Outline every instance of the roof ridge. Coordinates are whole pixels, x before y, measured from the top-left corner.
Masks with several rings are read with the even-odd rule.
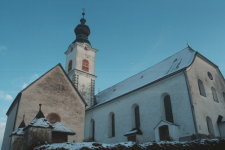
[[[129,77],[111,86],[98,93],[96,96],[104,91],[106,91],[108,89],[112,88],[112,87],[117,85],[127,80],[132,77],[137,75],[151,68],[164,61],[175,55],[180,52],[185,50],[185,49],[189,48],[195,52],[197,51],[194,50],[189,46],[181,50],[170,56],[165,59],[164,59],[161,61],[152,66],[151,66],[148,68],[144,70]]]

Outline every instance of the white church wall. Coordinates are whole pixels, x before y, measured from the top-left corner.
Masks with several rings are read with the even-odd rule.
[[[16,115],[17,111],[18,104],[17,102],[11,111],[7,119],[7,121],[5,131],[3,140],[1,149],[4,150],[9,150],[10,148],[11,137],[8,136],[15,130],[13,127],[14,127]],[[20,122],[22,121],[21,119]],[[17,126],[15,127],[16,128],[17,128]]]
[[[90,105],[91,91],[91,79],[82,75],[79,75],[78,89],[80,93],[83,97],[88,105],[87,107],[90,107],[91,103]]]
[[[88,139],[90,134],[90,123],[91,119],[95,120],[95,139],[102,142],[109,143],[114,143],[123,141],[127,141],[127,137],[123,135],[128,132],[132,129],[132,122],[131,109],[132,105],[136,103],[139,107],[140,115],[140,128],[143,133],[142,138],[143,142],[155,140],[155,134],[153,129],[162,118],[160,100],[162,94],[167,93],[170,95],[172,108],[173,113],[174,123],[180,126],[179,131],[179,137],[183,137],[190,136],[195,133],[195,130],[191,111],[189,97],[188,93],[184,74],[182,72],[172,76],[158,82],[154,84],[150,85],[124,96],[95,108],[86,112],[85,121],[85,139]],[[115,115],[115,137],[108,138],[108,117],[110,112],[113,112]]]
[[[225,86],[224,79],[218,69],[203,58],[202,57],[197,55],[193,63],[187,70],[187,74],[190,86],[191,93],[196,117],[198,131],[200,135],[201,134],[208,135],[208,129],[206,119],[207,116],[212,120],[214,132],[216,137],[219,137],[220,135],[218,128],[217,120],[219,115],[224,116],[225,116],[225,104],[223,94],[224,91],[225,93]],[[204,86],[206,94],[206,97],[200,95],[198,84],[198,80],[199,78],[202,82]],[[219,103],[214,101],[214,100],[212,92],[211,87],[215,87]],[[212,73],[213,79],[212,81],[208,76],[208,72]]]

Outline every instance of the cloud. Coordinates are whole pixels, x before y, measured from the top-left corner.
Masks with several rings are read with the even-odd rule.
[[[5,99],[8,100],[13,100],[12,96],[7,94],[6,93]]]
[[[0,52],[4,50],[7,50],[7,47],[5,46],[0,45]]]
[[[0,123],[0,145],[2,145],[3,137],[4,136],[5,128],[6,123]]]
[[[0,99],[9,100],[9,101],[13,100],[12,96],[8,94],[4,94],[6,93],[4,91],[0,91]]]
[[[28,83],[24,83],[23,82],[22,89],[26,88],[29,84],[36,80],[39,76],[38,74],[34,74],[30,77],[30,81]]]
[[[25,83],[22,85],[22,89],[26,88],[28,85],[29,84]]]

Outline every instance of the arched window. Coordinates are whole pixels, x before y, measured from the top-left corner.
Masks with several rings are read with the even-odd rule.
[[[214,101],[219,102],[218,99],[216,91],[214,87],[211,88],[212,92]]]
[[[70,60],[69,63],[68,68],[68,72],[72,70],[72,60]]]
[[[166,121],[173,123],[173,117],[171,104],[170,97],[168,94],[166,97],[165,95],[164,102],[165,111]]]
[[[89,64],[88,60],[84,59],[82,62],[82,70],[89,72]]]
[[[95,141],[95,122],[92,118],[90,125],[90,137],[91,141]]]
[[[215,137],[213,126],[211,119],[207,116],[206,118],[207,126],[209,134],[209,138],[211,139]]]
[[[54,113],[49,114],[46,118],[48,122],[49,121],[52,125],[53,124],[57,122],[61,122],[61,119],[58,114]]]
[[[135,109],[135,122],[136,128],[139,128],[140,126],[140,119],[139,110],[139,106],[136,106]]]
[[[223,91],[223,97],[225,103],[225,93]]]
[[[205,89],[203,84],[201,80],[198,79],[198,83],[200,94],[201,95],[205,97],[206,97]]]
[[[115,116],[113,112],[112,111],[109,115],[108,128],[108,137],[115,137]]]

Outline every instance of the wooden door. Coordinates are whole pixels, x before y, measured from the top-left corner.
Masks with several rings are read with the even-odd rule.
[[[52,143],[60,143],[67,142],[67,135],[61,134],[52,133]]]
[[[169,140],[169,132],[168,125],[164,125],[160,127],[159,126],[159,131],[160,141],[165,141]]]

